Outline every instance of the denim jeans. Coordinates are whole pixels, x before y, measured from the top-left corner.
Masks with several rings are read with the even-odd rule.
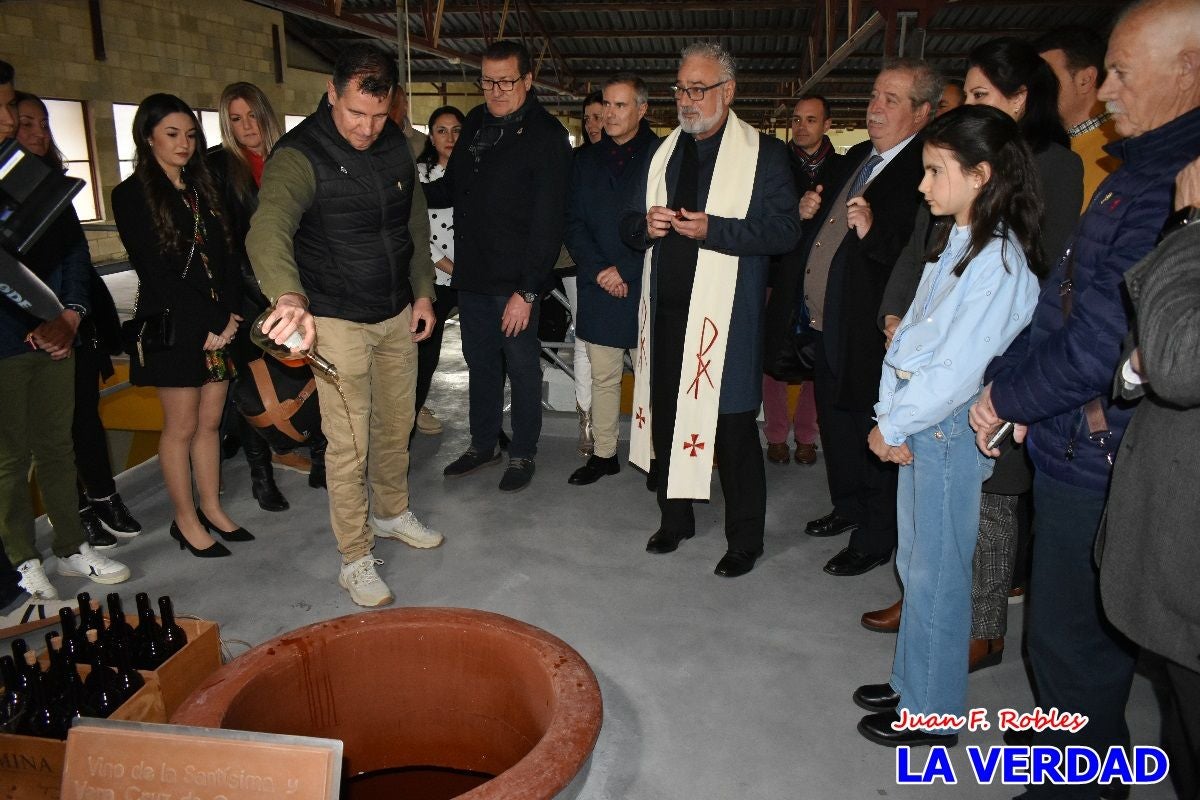
[[[469,371],[469,417],[472,447],[483,454],[495,452],[502,420],[505,371],[511,384],[511,412],[512,434],[509,455],[513,458],[531,459],[535,457],[542,424],[540,346],[538,337],[539,303],[532,304],[528,326],[515,337],[505,336],[501,328],[502,315],[511,295],[497,296],[459,290],[459,311],[463,353]]]
[[[968,651],[971,623],[972,562],[978,534],[981,486],[992,470],[991,460],[979,451],[967,418],[974,396],[939,423],[909,437],[907,443],[914,456],[913,464],[899,468],[897,503],[898,532],[897,569],[905,592],[890,684],[900,695],[899,708],[914,714],[965,714],[967,686]]]

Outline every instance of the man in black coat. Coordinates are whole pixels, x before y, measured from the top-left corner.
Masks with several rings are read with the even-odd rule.
[[[896,544],[896,467],[877,460],[866,447],[885,348],[875,317],[893,265],[909,238],[922,197],[917,188],[923,176],[921,130],[931,118],[943,81],[931,66],[919,60],[898,59],[887,62],[875,81],[867,116],[869,140],[850,149],[839,173],[816,191],[808,192],[800,202],[801,217],[808,220],[800,248],[806,262],[795,305],[817,338],[815,373],[816,398],[833,512],[808,523],[805,532],[818,537],[851,532],[849,545],[827,563],[824,571],[835,576],[858,575],[887,562]]]
[[[571,157],[566,130],[542,106],[532,92],[531,56],[523,45],[503,39],[490,45],[483,55],[481,85],[486,101],[468,114],[444,179],[455,213],[455,267],[452,284],[458,291],[463,353],[468,366],[471,446],[443,471],[448,478],[462,476],[500,460],[496,448],[501,425],[505,370],[511,384],[512,441],[509,449],[510,461],[498,487],[503,491],[519,491],[531,482],[541,423],[541,377],[537,302],[561,250]]]

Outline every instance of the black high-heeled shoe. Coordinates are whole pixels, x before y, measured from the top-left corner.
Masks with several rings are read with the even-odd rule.
[[[231,551],[219,542],[215,542],[207,548],[201,549],[197,548],[188,541],[184,536],[174,520],[170,527],[170,536],[178,542],[181,550],[186,549],[194,556],[202,558],[211,558],[222,557],[231,555]]]
[[[218,528],[208,520],[200,508],[197,506],[196,512],[200,523],[211,533],[215,533],[227,541],[242,542],[255,540],[254,536],[244,528],[240,527],[233,531],[225,531]]]

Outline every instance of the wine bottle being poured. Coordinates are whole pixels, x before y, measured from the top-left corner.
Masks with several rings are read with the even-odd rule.
[[[277,343],[263,332],[263,326],[266,319],[274,310],[273,306],[262,313],[252,324],[250,330],[251,341],[267,353],[285,363],[306,362],[316,370],[336,381],[338,375],[336,366],[318,354],[315,349],[301,350],[304,336],[304,332],[298,328],[283,344]]]

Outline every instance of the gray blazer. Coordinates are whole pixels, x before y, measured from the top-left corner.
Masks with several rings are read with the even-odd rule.
[[[1102,603],[1109,620],[1133,641],[1190,669],[1200,669],[1200,604],[1196,602],[1195,583],[1200,571],[1200,493],[1196,492],[1197,471],[1194,442],[1200,441],[1200,221],[1172,235],[1127,273],[1125,280],[1134,308],[1135,333],[1146,391],[1132,418],[1115,460],[1106,519],[1097,543]]]

